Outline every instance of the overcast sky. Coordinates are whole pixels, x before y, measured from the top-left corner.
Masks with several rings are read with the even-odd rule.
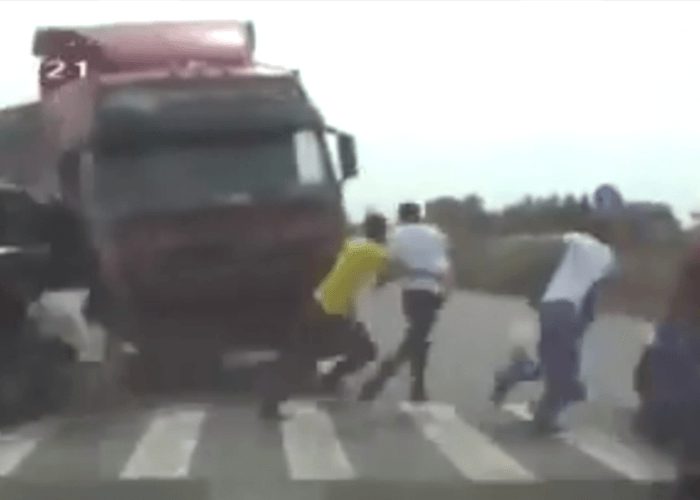
[[[36,64],[29,49],[36,25],[73,25],[127,21],[218,19],[251,19],[257,24],[258,60],[299,68],[310,93],[331,123],[357,134],[362,169],[362,177],[347,184],[347,199],[352,215],[361,215],[369,204],[392,214],[398,200],[479,192],[494,209],[528,194],[587,193],[603,182],[617,184],[625,198],[671,202],[681,218],[700,205],[700,2],[645,1],[587,2],[368,2],[225,2],[122,1],[67,2],[3,1],[1,25],[3,73],[0,83],[0,105],[9,105],[37,98]]]

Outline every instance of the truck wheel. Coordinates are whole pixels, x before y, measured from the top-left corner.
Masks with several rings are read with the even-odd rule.
[[[129,358],[126,363],[125,380],[129,390],[136,394],[144,394],[153,392],[159,389],[162,384],[161,381],[160,371],[158,368],[159,361],[152,353],[148,353],[141,350],[139,353]]]
[[[26,409],[26,399],[28,395],[28,381],[22,372],[9,372],[0,376],[0,425],[11,425],[19,422],[22,418]]]
[[[46,382],[47,384],[45,392],[45,409],[49,412],[57,412],[69,405],[73,391],[73,387],[72,366],[66,363],[60,363],[52,367],[50,371],[51,376],[51,380]]]

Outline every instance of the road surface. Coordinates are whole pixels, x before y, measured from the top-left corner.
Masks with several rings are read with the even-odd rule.
[[[631,374],[648,333],[648,325],[626,317],[601,317],[586,340],[584,365],[593,399],[571,411],[568,432],[548,439],[531,435],[525,402],[537,394],[537,387],[525,387],[513,394],[504,409],[497,411],[487,403],[494,368],[506,359],[512,338],[532,330],[535,318],[522,300],[459,292],[447,303],[436,329],[428,379],[432,402],[421,406],[407,404],[407,373],[394,380],[375,404],[297,398],[286,406],[292,417],[281,424],[262,423],[256,419],[256,399],[250,394],[195,395],[173,400],[151,400],[100,414],[54,417],[0,433],[0,498],[68,500],[141,498],[202,500],[328,498],[539,498],[650,498],[659,491],[649,483],[669,481],[673,475],[673,461],[631,434],[629,422],[635,402]],[[364,297],[361,310],[384,352],[398,342],[403,324],[396,288],[388,287]],[[361,377],[350,382],[355,388]]]

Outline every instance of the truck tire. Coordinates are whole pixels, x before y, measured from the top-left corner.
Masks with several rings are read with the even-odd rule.
[[[160,341],[150,341],[142,342],[139,346],[139,353],[131,357],[127,366],[127,382],[130,389],[137,393],[145,393],[162,392],[175,393],[189,390],[210,389],[216,385],[220,372],[218,358],[215,354],[199,350],[189,342],[184,342],[180,339],[164,339]]]
[[[130,391],[136,394],[147,394],[157,391],[162,386],[160,371],[157,367],[159,365],[159,361],[156,356],[140,347],[138,354],[133,355],[126,361],[125,372],[125,381],[127,386]]]
[[[6,426],[18,423],[24,418],[26,411],[26,403],[28,392],[28,382],[22,371],[16,370],[0,374],[0,426]]]

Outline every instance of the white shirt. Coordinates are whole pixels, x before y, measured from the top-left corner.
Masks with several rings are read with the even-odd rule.
[[[566,247],[562,260],[550,281],[542,298],[542,302],[549,302],[563,300],[573,302],[578,312],[585,296],[594,284],[612,273],[615,265],[615,255],[611,248],[588,234],[571,232],[563,236]]]
[[[445,234],[434,225],[422,223],[411,223],[409,224],[402,224],[395,228],[388,240],[388,247],[391,257],[397,260],[407,267],[418,272],[414,275],[408,275],[401,280],[403,289],[420,290],[426,290],[441,294],[444,290],[441,278],[449,270],[448,240]]]

